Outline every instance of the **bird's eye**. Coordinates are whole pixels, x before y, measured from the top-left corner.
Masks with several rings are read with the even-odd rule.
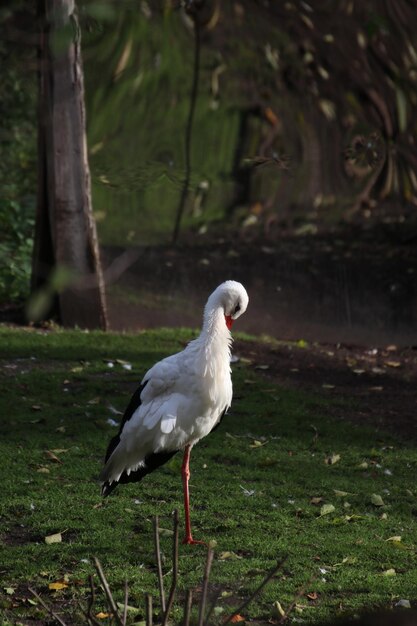
[[[239,312],[241,307],[240,308],[240,303],[238,303],[235,308],[233,312],[234,315]]]

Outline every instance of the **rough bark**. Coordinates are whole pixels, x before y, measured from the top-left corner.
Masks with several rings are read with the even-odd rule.
[[[40,25],[39,64],[39,174],[37,215],[33,266],[32,289],[48,286],[53,272],[58,268],[69,270],[69,279],[59,286],[55,302],[55,312],[63,325],[87,328],[107,328],[104,282],[101,269],[96,229],[92,211],[90,177],[87,152],[85,126],[84,91],[79,28],[73,0],[39,0]],[[45,311],[47,317],[52,311]]]

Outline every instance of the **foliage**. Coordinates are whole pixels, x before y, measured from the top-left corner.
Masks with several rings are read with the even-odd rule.
[[[191,181],[184,226],[203,233],[217,222],[256,227],[273,237],[287,225],[295,229],[304,221],[334,224],[353,217],[361,210],[367,220],[379,199],[395,204],[392,218],[400,220],[406,207],[412,215],[417,192],[417,164],[414,154],[415,119],[413,113],[417,99],[413,8],[408,0],[401,0],[394,5],[377,2],[353,3],[341,0],[316,6],[301,2],[263,3],[243,0],[237,4],[227,3],[217,12],[217,3],[204,3],[199,90],[191,147]],[[180,11],[171,9],[180,3],[142,3],[140,11],[125,3],[123,11],[108,12],[113,3],[105,3],[105,16],[100,16],[99,3],[82,2],[88,116],[94,201],[102,241],[113,244],[160,242],[169,239],[184,175],[184,137],[192,80],[193,30]],[[290,159],[290,176],[280,164]],[[309,224],[311,233],[317,230],[316,223]]]
[[[2,68],[2,87],[0,91],[0,115],[3,123],[0,135],[0,144],[2,156],[0,163],[0,222],[2,226],[2,237],[0,243],[0,301],[20,300],[25,298],[29,292],[36,192],[36,74],[34,70],[35,48],[30,45],[25,46],[8,38],[9,32],[15,32],[18,27],[18,3],[14,12],[3,10],[0,14],[0,27],[5,35],[0,41],[0,64]]]
[[[414,599],[417,581],[414,560],[417,535],[414,521],[416,497],[414,479],[417,455],[414,447],[380,431],[332,419],[330,399],[283,388],[260,376],[254,364],[234,364],[235,399],[231,412],[216,431],[197,445],[191,459],[192,519],[195,537],[218,541],[211,576],[213,590],[220,590],[215,614],[219,620],[253,592],[282,555],[289,555],[284,568],[243,616],[267,621],[281,616],[301,591],[292,610],[295,617],[310,623],[344,611],[395,605],[399,600]],[[133,335],[0,328],[1,424],[1,455],[4,467],[0,511],[3,546],[1,604],[4,620],[47,619],[27,589],[30,585],[71,624],[82,624],[77,601],[89,597],[89,575],[94,573],[91,557],[99,557],[117,602],[123,602],[125,578],[129,581],[129,605],[140,608],[134,619],[144,618],[144,593],[158,595],[153,546],[152,517],[160,515],[161,545],[166,588],[170,585],[171,511],[181,507],[180,456],[139,484],[119,487],[115,495],[102,502],[96,482],[106,445],[132,391],[148,367],[163,356],[181,348],[192,335],[190,331],[154,331]],[[180,546],[179,592],[201,584],[206,552],[197,546]],[[182,605],[174,607],[173,622],[182,620]]]

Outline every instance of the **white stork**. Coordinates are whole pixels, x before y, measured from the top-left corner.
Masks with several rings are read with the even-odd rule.
[[[232,403],[232,387],[230,361],[230,350],[232,339],[230,330],[234,321],[245,312],[248,304],[248,294],[240,282],[230,280],[223,283],[210,295],[204,310],[203,326],[199,337],[188,344],[185,349],[158,362],[147,372],[125,411],[118,435],[111,440],[106,453],[105,464],[100,476],[102,484],[102,495],[106,496],[114,490],[118,484],[139,481],[146,475],[165,463],[178,451],[183,450],[182,476],[184,496],[185,526],[184,544],[204,543],[192,538],[189,510],[189,461],[192,447],[215,428]]]

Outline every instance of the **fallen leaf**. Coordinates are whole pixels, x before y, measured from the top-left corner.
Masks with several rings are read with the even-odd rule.
[[[311,504],[316,505],[320,504],[323,500],[323,497],[312,497],[310,501]]]
[[[344,491],[333,489],[335,495],[338,497],[354,496],[357,494],[353,493]]]
[[[384,502],[381,496],[377,494],[372,494],[371,497],[371,503],[375,506],[379,507],[384,506]]]
[[[42,410],[42,407],[39,405],[38,405],[35,404],[31,406],[31,409],[34,411],[38,411]]]
[[[231,551],[224,551],[219,554],[219,560],[225,560],[232,559],[230,560],[242,559],[242,557]]]
[[[133,614],[140,613],[141,611],[141,609],[137,607],[130,605],[126,605],[126,610],[133,615]],[[123,603],[119,602],[117,602],[117,606],[122,612],[125,610],[125,606]]]
[[[407,599],[400,599],[395,605],[396,607],[407,608],[411,608],[411,605],[409,600]]]
[[[5,593],[9,595],[13,595],[15,593],[15,589],[11,587],[4,587],[4,589]]]
[[[310,600],[314,600],[313,601],[318,599],[318,595],[317,592],[312,592],[307,594],[306,593],[306,597]]]
[[[320,516],[324,516],[332,513],[336,510],[335,509],[334,505],[330,504],[325,504],[321,507],[320,512]]]
[[[45,453],[46,457],[53,462],[59,463],[62,464],[62,461],[58,458],[54,452],[50,450],[46,450]]]
[[[333,465],[337,463],[341,458],[340,454],[333,453],[333,454],[325,458],[325,463],[328,465]]]
[[[260,365],[255,365],[255,369],[260,370],[267,370],[269,369],[269,365],[265,364],[258,364]]]
[[[392,368],[397,368],[401,366],[401,362],[395,361],[385,361],[385,365],[386,365]]]
[[[259,448],[265,446],[268,442],[269,441],[264,441],[254,440],[252,444],[250,444],[249,448]]]
[[[56,428],[56,432],[63,433],[65,433],[66,429],[65,426],[61,426],[61,427]]]
[[[50,591],[51,590],[56,591],[64,589],[68,587],[69,586],[66,582],[62,581],[57,581],[55,582],[49,583],[48,587]]]
[[[393,568],[389,568],[391,569],[388,569],[383,572],[382,573],[383,576],[387,576],[387,577],[391,576],[395,576],[396,574],[396,570]]]
[[[113,614],[101,611],[95,615],[96,618],[101,619],[106,619],[113,616],[111,615]]]
[[[322,388],[325,389],[334,389],[335,387],[335,385],[329,384],[324,383],[323,385],[322,383]]]
[[[58,543],[62,542],[62,534],[60,533],[56,533],[45,537],[44,539],[45,543],[49,545],[54,543]]]
[[[245,621],[245,618],[239,614],[235,614],[230,620],[230,622],[234,623],[238,623],[239,622]]]
[[[50,471],[47,467],[43,466],[40,466],[36,471],[39,473],[50,473]]]
[[[402,541],[402,537],[400,536],[392,536],[385,540],[387,542],[400,542]]]
[[[275,601],[273,605],[274,608],[278,615],[282,617],[286,617],[286,614],[280,602],[279,601]]]

